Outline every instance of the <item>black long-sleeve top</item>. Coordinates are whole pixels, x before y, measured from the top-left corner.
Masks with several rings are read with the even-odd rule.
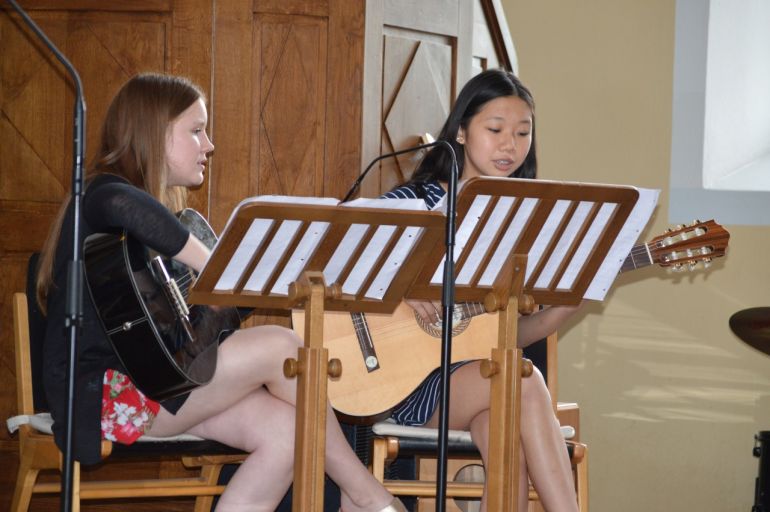
[[[189,237],[189,232],[172,213],[153,197],[117,176],[109,174],[102,174],[94,178],[87,186],[82,202],[80,235],[81,243],[89,236],[96,233],[121,233],[124,229],[141,243],[165,256],[175,255],[183,248]],[[83,323],[78,345],[78,361],[76,379],[76,402],[74,438],[74,458],[85,464],[97,463],[100,459],[102,383],[104,372],[110,368],[126,373],[112,349],[106,334],[102,328],[95,308],[88,293],[83,293]],[[67,273],[68,263],[71,257],[73,232],[73,208],[71,204],[65,215],[55,256],[52,285],[48,293],[46,331],[43,352],[43,381],[47,399],[54,421],[53,429],[57,445],[63,447],[66,406],[66,376],[68,341],[64,327]]]

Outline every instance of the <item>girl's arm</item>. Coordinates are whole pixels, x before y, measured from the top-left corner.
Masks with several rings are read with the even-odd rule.
[[[582,303],[576,306],[552,306],[542,310],[533,313],[527,316],[519,316],[518,323],[517,344],[521,349],[556,332],[563,322],[572,316],[582,305]]]
[[[552,306],[525,316],[519,316],[518,321],[517,344],[521,349],[544,338],[557,331],[564,322],[580,309],[582,303],[576,306]],[[441,303],[433,303],[429,301],[405,300],[411,306],[426,323],[433,323],[438,321],[441,310]]]
[[[198,239],[194,235],[190,234],[187,241],[180,251],[172,256],[172,258],[190,267],[199,272],[202,270],[210,255],[210,250]]]

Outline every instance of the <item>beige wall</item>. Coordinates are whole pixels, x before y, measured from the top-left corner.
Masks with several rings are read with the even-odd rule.
[[[627,511],[750,511],[759,461],[751,455],[756,431],[770,430],[770,358],[748,347],[731,334],[727,322],[733,312],[752,306],[770,306],[769,227],[725,226],[731,234],[730,252],[707,271],[672,276],[656,266],[620,276],[612,293],[602,304],[591,304],[561,332],[559,400],[580,402],[582,434],[590,449],[590,495],[592,512]],[[674,0],[592,0],[583,2],[502,0],[518,56],[520,77],[531,87],[536,98],[541,176],[553,179],[628,184],[661,189],[660,203],[643,238],[655,237],[669,226],[668,217],[674,17]],[[672,219],[679,224],[693,219]]]

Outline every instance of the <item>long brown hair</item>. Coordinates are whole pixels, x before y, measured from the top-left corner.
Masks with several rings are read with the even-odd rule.
[[[168,171],[165,156],[167,130],[173,121],[199,99],[206,98],[201,89],[186,78],[156,73],[137,74],[123,85],[109,106],[102,128],[99,148],[87,173],[86,183],[98,174],[111,173],[122,177],[135,186],[146,191],[174,212],[182,209],[186,203],[186,187],[168,187],[167,182]],[[37,300],[42,310],[46,311],[46,301],[53,279],[54,260],[63,221],[70,202],[68,197],[63,203],[55,219],[41,253],[36,284]]]

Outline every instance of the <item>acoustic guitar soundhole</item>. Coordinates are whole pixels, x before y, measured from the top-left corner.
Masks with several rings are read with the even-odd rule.
[[[467,327],[471,321],[471,317],[464,315],[461,305],[455,304],[453,311],[452,328],[452,336],[456,336],[462,333]],[[440,319],[436,322],[426,323],[415,311],[414,315],[417,323],[422,330],[431,336],[437,338],[442,338],[442,323]]]

